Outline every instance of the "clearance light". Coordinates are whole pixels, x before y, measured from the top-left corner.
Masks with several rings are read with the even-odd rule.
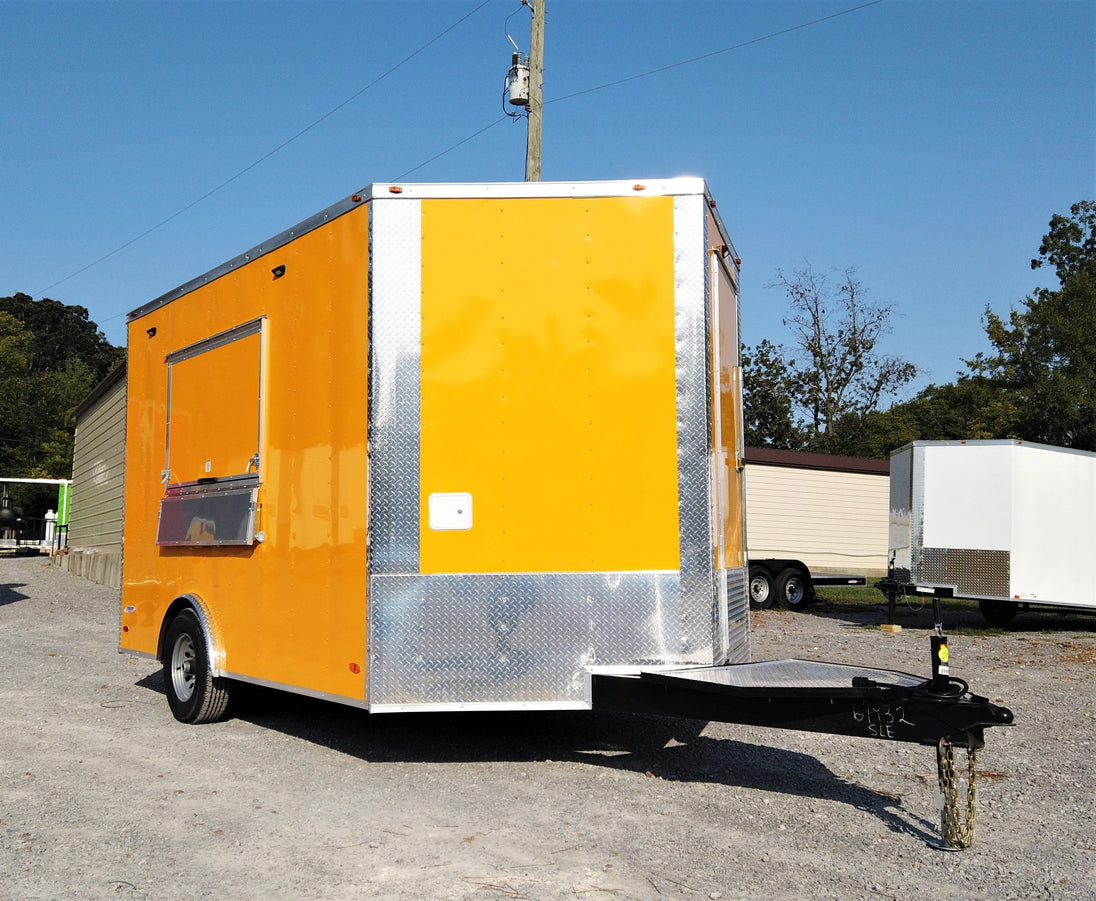
[[[403,188],[399,186],[393,185],[389,185],[388,191],[393,194],[400,194],[403,192]]]
[[[359,664],[355,662],[349,662],[349,669],[352,673],[357,674],[361,673],[361,668]]]
[[[633,185],[633,191],[641,191],[646,190],[646,184],[637,183]]]

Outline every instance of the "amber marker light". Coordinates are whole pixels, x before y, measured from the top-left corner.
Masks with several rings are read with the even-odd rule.
[[[393,185],[389,185],[388,191],[393,194],[400,194],[403,192],[403,188],[399,186]]]
[[[357,674],[361,673],[361,668],[359,664],[355,662],[349,662],[349,669],[352,673]]]

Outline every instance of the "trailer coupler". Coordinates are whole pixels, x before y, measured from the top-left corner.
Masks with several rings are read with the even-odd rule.
[[[929,681],[906,673],[840,664],[792,659],[735,665],[640,669],[628,673],[592,672],[592,707],[669,716],[914,743],[937,748],[944,847],[968,848],[973,838],[976,755],[984,745],[984,728],[1012,724],[1013,712],[969,691],[965,683],[935,669]],[[954,748],[966,749],[968,777],[965,812],[960,814]]]

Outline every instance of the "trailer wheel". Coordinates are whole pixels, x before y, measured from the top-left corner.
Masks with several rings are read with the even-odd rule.
[[[796,611],[801,610],[807,606],[811,599],[809,586],[805,575],[799,570],[793,567],[788,567],[780,572],[777,578],[775,588],[776,597],[784,603],[791,610]]]
[[[751,566],[749,572],[749,596],[750,606],[755,609],[767,609],[773,606],[775,596],[772,575],[764,566]]]
[[[986,620],[993,625],[1003,627],[1009,625],[1018,613],[1018,605],[1011,602],[991,600],[980,600],[979,605],[980,611]]]
[[[172,620],[165,637],[164,670],[165,688],[169,706],[176,719],[183,723],[198,724],[214,722],[222,718],[227,710],[230,681],[224,678],[214,678],[210,672],[206,641],[200,622],[192,609],[184,609]]]

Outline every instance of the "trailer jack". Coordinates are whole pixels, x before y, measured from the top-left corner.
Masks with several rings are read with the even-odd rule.
[[[592,672],[593,707],[659,715],[914,743],[936,748],[940,794],[942,849],[959,850],[972,844],[975,818],[977,752],[984,746],[984,728],[1013,724],[1013,712],[969,691],[966,683],[949,675],[946,635],[932,635],[933,673],[929,680],[901,672],[824,662],[792,659],[730,665]],[[966,750],[968,776],[964,811],[960,811],[955,748]]]

